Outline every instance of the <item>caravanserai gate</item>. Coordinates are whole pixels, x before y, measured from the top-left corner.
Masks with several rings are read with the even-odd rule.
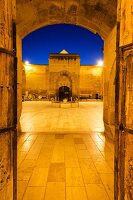
[[[17,199],[17,131],[21,113],[22,97],[22,49],[21,42],[24,37],[31,32],[37,29],[48,25],[64,23],[80,25],[95,33],[98,33],[104,40],[104,61],[105,65],[104,72],[104,92],[103,96],[104,102],[104,119],[105,133],[108,138],[113,141],[115,145],[114,156],[114,199],[116,200],[133,199],[133,113],[133,29],[133,0],[84,0],[33,0],[0,0],[0,200]]]

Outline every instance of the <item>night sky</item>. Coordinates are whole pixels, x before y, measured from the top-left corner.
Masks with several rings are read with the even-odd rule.
[[[102,51],[103,45],[103,41],[98,34],[94,34],[86,29],[82,28],[83,27],[72,25],[61,24],[57,25],[50,25],[43,28],[37,30],[31,33],[23,39],[23,61],[24,61],[28,60],[30,63],[35,64],[48,64],[48,57],[50,53],[59,53],[64,49],[70,53],[76,53],[80,54],[80,60],[81,64],[97,64],[98,59],[103,59],[103,55]]]

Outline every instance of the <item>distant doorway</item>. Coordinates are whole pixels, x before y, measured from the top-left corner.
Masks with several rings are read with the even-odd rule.
[[[59,88],[59,101],[63,101],[63,99],[67,99],[69,102],[70,98],[70,88],[66,86],[63,86]]]

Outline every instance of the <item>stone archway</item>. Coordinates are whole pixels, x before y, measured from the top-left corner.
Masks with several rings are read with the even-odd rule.
[[[60,88],[59,86],[59,101],[63,101],[65,99],[68,101],[70,101],[71,93],[71,89],[69,87],[65,86],[61,86]]]
[[[115,51],[116,37],[116,9],[117,1],[120,6],[119,13],[121,15],[125,14],[127,20],[119,19],[124,28],[123,27],[124,35],[121,30],[121,39],[122,37],[121,45],[126,45],[132,43],[132,5],[133,7],[131,0],[113,1],[115,0],[100,0],[92,1],[94,0],[87,1],[83,0],[79,1],[73,0],[68,1],[50,0],[48,1],[44,0],[38,1],[40,0],[17,0],[17,38],[18,72],[18,80],[17,84],[19,89],[18,92],[19,113],[20,115],[21,109],[21,89],[22,81],[21,72],[22,68],[21,63],[21,41],[24,36],[40,27],[52,24],[64,23],[68,23],[80,25],[96,33],[97,32],[104,39],[105,43],[104,49],[105,55],[105,68],[104,75],[105,73],[104,86],[104,105],[105,121],[107,125],[114,133],[114,125],[110,121],[110,114],[111,109],[108,105],[107,102],[109,91],[108,87],[110,70],[112,66],[114,59],[116,55]],[[16,3],[15,1],[7,0],[3,0],[1,6],[2,11],[0,17],[2,19],[2,23],[0,25],[0,43],[0,47],[5,48],[10,47],[9,42],[7,46],[4,41],[8,40],[12,42],[12,27],[12,23],[7,23],[6,19],[7,20],[12,20],[13,15],[15,20],[15,14],[14,10]],[[6,113],[2,119],[5,125],[9,125],[5,119],[10,120],[11,115],[8,115],[7,108],[8,107],[5,102],[0,104],[2,110]],[[8,88],[11,93],[10,86],[9,88],[7,82],[2,82],[1,86],[2,90]],[[10,63],[5,56],[3,60],[4,64],[1,68],[5,70],[6,62]],[[10,199],[13,192],[10,190],[8,190],[7,199]],[[12,77],[12,73],[6,75],[8,81]],[[114,85],[114,80],[110,80],[110,84]],[[117,127],[116,125],[116,130],[119,131],[119,122]],[[14,189],[14,195],[13,199],[15,199],[16,192]],[[119,36],[118,38],[117,47],[119,47]],[[11,55],[13,55],[10,51],[6,51]],[[8,159],[11,159],[12,155],[9,155]],[[13,68],[13,61],[10,66]],[[119,20],[117,24],[119,26],[120,22]],[[5,77],[3,73],[1,78]],[[7,187],[7,183],[6,181],[5,187]],[[118,193],[117,196],[115,199],[118,199]],[[9,134],[10,132],[8,129],[7,131]],[[119,197],[122,199],[125,197]],[[16,102],[14,100],[13,104]],[[2,126],[0,128],[3,128],[3,124]],[[9,178],[11,180],[9,175],[8,179]],[[11,50],[13,49],[11,46]],[[116,74],[119,75],[119,73]]]
[[[69,92],[69,97],[66,99],[70,100],[71,95],[72,97],[73,83],[72,77],[70,73],[71,72],[65,71],[61,71],[58,75],[56,79],[56,84],[57,82],[56,87],[57,95],[60,100],[60,89],[64,87],[70,91],[66,91]]]
[[[115,113],[115,105],[108,104],[108,99],[112,98],[115,99],[115,93],[112,94],[111,91],[115,92],[114,77],[109,77],[113,64],[114,66],[114,61],[116,57],[116,34],[117,30],[116,21],[116,9],[117,1],[111,0],[84,1],[77,1],[73,0],[69,1],[66,0],[62,1],[57,0],[41,1],[34,0],[26,2],[26,6],[24,1],[18,0],[17,9],[17,13],[18,17],[17,20],[17,28],[20,41],[28,34],[33,31],[37,29],[48,25],[65,23],[70,24],[77,25],[81,26],[90,30],[94,33],[98,33],[104,40],[104,61],[105,65],[104,70],[104,117],[105,131],[105,135],[112,140],[116,139],[115,138],[115,124],[112,120],[112,115],[114,119]],[[21,46],[18,45],[18,51],[21,55]],[[58,92],[59,87],[56,87],[56,95]],[[30,11],[33,15],[27,15]],[[53,79],[55,83],[54,82],[54,86],[57,82]],[[74,91],[72,88],[72,92]],[[21,86],[21,79],[20,84]],[[110,12],[107,11],[110,10]],[[115,71],[115,65],[114,68]]]
[[[55,0],[43,1],[39,1],[35,0],[29,1],[17,0],[17,18],[18,48],[17,46],[19,58],[22,50],[21,44],[21,40],[28,34],[33,31],[37,29],[48,25],[65,23],[69,24],[78,25],[88,29],[94,33],[98,33],[104,40],[105,45],[104,46],[105,67],[104,72],[105,79],[104,88],[104,121],[106,125],[105,130],[108,135],[110,139],[114,140],[114,132],[115,128],[114,122],[111,121],[113,115],[114,118],[114,109],[115,105],[108,104],[108,99],[116,97],[114,94],[110,96],[112,90],[114,93],[114,79],[109,77],[110,72],[114,61],[116,56],[116,17],[117,9],[116,11],[117,1],[111,0],[83,1],[77,1],[73,0],[69,1],[64,0],[64,1]],[[21,65],[21,60],[18,59],[19,64],[18,67],[19,68],[18,73],[18,96],[19,102],[21,101],[21,93],[22,77],[20,77]],[[21,103],[19,103],[18,111],[19,115],[21,114]],[[28,14],[30,11],[31,15]],[[109,83],[111,85],[109,88]],[[107,11],[110,10],[110,12]]]
[[[67,98],[68,102],[69,101],[72,93],[71,94],[72,88],[72,80],[70,79],[71,78],[66,75],[68,74],[62,75],[60,74],[57,84],[57,91],[56,89],[57,93],[57,97],[58,95],[57,99],[58,97],[60,102],[61,101],[65,98]]]
[[[53,24],[66,23],[70,24],[79,25],[88,29],[95,33],[98,33],[105,41],[109,34],[112,42],[112,35],[110,35],[112,30],[115,25],[116,19],[116,1],[112,0],[106,0],[106,3],[104,0],[90,1],[80,1],[72,0],[68,1],[66,0],[62,1],[56,0],[48,0],[50,1],[44,0],[17,0],[17,23],[16,21],[17,27],[17,46],[18,68],[17,70],[18,74],[17,86],[18,88],[18,115],[21,116],[21,110],[22,88],[22,65],[21,61],[22,53],[22,49],[21,42],[24,37],[31,32],[41,27]],[[12,36],[12,22],[8,23],[9,32],[5,24],[3,19],[11,19],[12,13],[15,19],[15,14],[13,10],[15,9],[16,2],[9,0],[2,0],[2,10],[6,17],[2,18],[2,22],[0,25],[0,34],[5,36],[0,39],[0,43],[2,47],[6,45],[4,43],[7,38],[7,35]],[[14,200],[16,197],[16,189],[14,186]],[[12,72],[7,77],[11,81]],[[2,104],[2,108],[5,112],[5,104],[6,103]],[[108,44],[106,47],[110,46],[110,38],[107,42]],[[10,9],[7,9],[6,5],[10,5]],[[12,116],[9,117],[6,112],[6,117],[9,119]],[[17,167],[14,164],[14,173]],[[7,83],[5,83],[5,87],[8,87]],[[13,67],[13,63],[9,66]],[[16,144],[14,144],[14,148],[16,148]],[[14,183],[16,180],[14,175],[14,177]],[[109,8],[110,12],[107,12]],[[13,106],[15,103],[14,99]],[[113,39],[115,36],[113,34]],[[110,62],[109,66],[112,64]],[[3,68],[5,69],[5,64]],[[5,76],[2,74],[3,78]],[[115,49],[112,50],[115,52]],[[3,30],[5,31],[3,34]],[[0,17],[1,20],[1,14]],[[4,120],[5,123],[5,117]]]
[[[71,0],[69,1],[65,0],[61,1],[57,0],[48,0],[50,1],[44,0],[39,1],[35,0],[27,0],[29,1],[23,0],[17,0],[17,23],[18,33],[22,39],[24,37],[31,32],[41,27],[46,26],[52,24],[66,23],[79,25],[88,29],[94,32],[95,33],[97,32],[102,38],[106,38],[114,26],[116,21],[116,8],[117,2],[113,0],[98,0],[94,1],[94,0],[87,1],[81,0],[82,1]],[[28,14],[31,13],[31,15]]]

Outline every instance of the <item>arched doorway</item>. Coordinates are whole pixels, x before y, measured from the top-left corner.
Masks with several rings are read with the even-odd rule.
[[[23,1],[19,1],[19,5],[17,5],[18,10],[17,19],[18,17],[17,24],[19,24],[20,29],[19,27],[18,31],[19,29],[20,39],[25,34],[29,32],[28,27],[31,28],[31,26],[29,25],[40,27],[42,22],[43,23],[52,22],[50,21],[55,22],[55,18],[59,24],[60,18],[64,22],[66,21],[70,23],[80,24],[84,23],[87,27],[87,23],[90,28],[96,32],[97,32],[97,29],[101,34],[102,35],[108,35],[107,31],[106,30],[110,30],[110,28],[112,28],[114,23],[116,24],[114,19],[116,16],[112,11],[116,12],[115,11],[116,9],[110,5],[116,6],[117,1],[109,0],[105,2],[107,2],[108,3],[103,3],[103,1],[83,1],[79,1],[80,8],[78,5],[79,4],[74,1],[70,1],[75,3],[74,4],[68,3],[71,7],[66,6],[67,0],[65,3],[60,1],[61,5],[59,6],[58,7],[59,3],[55,1],[51,1],[51,6],[49,2],[42,1],[37,4],[37,1],[28,1],[26,5],[27,6],[23,6],[25,5]],[[3,35],[4,37],[4,31],[8,32],[7,31],[8,29],[7,27],[11,28],[12,25],[13,24],[5,21],[11,19],[12,22],[12,16],[15,17],[16,15],[12,12],[15,11],[15,1],[12,1],[14,5],[10,7],[11,3],[11,1],[7,1],[7,6],[11,8],[7,10],[10,12],[6,12],[4,5],[6,1],[2,1],[3,16],[5,24],[9,25],[5,28],[1,27]],[[129,44],[132,32],[132,30],[128,30],[128,40],[127,37],[127,32],[126,27],[127,29],[129,28],[128,23],[131,23],[131,20],[126,20],[126,25],[123,23],[125,28],[124,31],[125,35],[120,33],[121,37],[122,36],[124,48],[128,46],[125,44]],[[118,11],[122,13],[126,13],[127,18],[131,16],[132,16],[130,12],[131,11],[127,12],[131,6],[131,1],[126,1],[122,0],[124,1],[119,1],[118,2],[123,10],[121,12],[121,9],[117,9]],[[5,117],[3,117],[3,121],[5,122],[6,118],[8,119],[12,116],[7,116],[9,112],[9,109],[7,113],[5,107],[5,102],[1,107],[3,108],[6,113]],[[29,17],[26,15],[27,11],[33,13],[33,15]],[[120,80],[115,79],[115,82],[116,86],[118,85],[119,81]],[[2,125],[2,129],[6,132],[9,131],[10,134],[10,132],[7,128],[6,126],[4,130]],[[7,50],[3,53],[8,52],[8,54],[12,55],[14,55]],[[105,90],[109,93],[108,91],[107,84],[105,86]],[[42,4],[43,4],[48,7],[48,9],[44,8]],[[21,81],[19,79],[18,84],[22,85],[21,84]],[[15,150],[16,146],[12,145],[14,148],[14,152],[16,152]],[[36,12],[35,11],[35,7],[38,11],[38,13]],[[6,87],[4,89],[7,88],[6,82],[4,83]],[[5,134],[2,134],[2,138],[4,136],[5,138]],[[22,8],[25,8],[24,12],[23,12]],[[10,15],[10,17],[6,17],[6,15]],[[8,60],[5,56],[6,62],[8,61]],[[118,130],[119,125],[118,127],[117,125],[116,130]],[[126,134],[123,134],[124,130],[123,132],[122,130],[122,136]],[[2,38],[1,41],[4,41],[4,38]],[[123,200],[124,196],[120,198]],[[107,12],[109,8],[110,12]],[[46,17],[46,14],[48,14],[48,17]],[[9,61],[8,64],[12,64]],[[2,89],[3,91],[3,83],[2,85]],[[110,110],[106,107],[106,110]],[[65,5],[66,7],[68,9],[65,9]],[[112,41],[112,36],[111,38],[111,43]],[[17,118],[15,114],[13,115]],[[100,13],[101,10],[102,16]],[[25,24],[22,22],[25,21]],[[119,27],[119,21],[117,24],[118,24]],[[10,193],[10,197],[11,197],[11,193],[9,192]],[[37,5],[39,6],[37,9]],[[109,61],[112,59],[108,59]],[[120,76],[116,76],[117,78]],[[14,106],[14,102],[12,105]],[[110,117],[111,119],[112,121],[112,117]],[[104,26],[106,29],[105,31]],[[9,40],[5,40],[8,41],[9,43]],[[107,123],[109,124],[108,120]],[[123,7],[121,5],[122,3]],[[4,47],[4,45],[1,46]],[[57,12],[57,17],[56,15]],[[64,17],[63,15],[64,12]],[[77,21],[80,20],[82,21]],[[2,75],[3,77],[3,72]],[[119,90],[118,93],[119,95]],[[116,117],[117,118],[120,116]],[[122,20],[120,19],[123,22]]]
[[[56,89],[56,95],[59,91],[59,88],[63,86],[67,86],[71,88],[72,88],[73,96],[75,92],[74,89],[75,91],[75,87],[73,87],[73,80],[71,85],[70,87],[67,83],[66,85],[66,79],[64,76],[65,81],[60,81],[62,82],[61,83],[60,85],[58,80],[57,83],[55,80],[55,84],[56,82],[58,87]],[[104,39],[104,33],[101,32],[103,32],[101,28],[100,30],[100,34]],[[53,9],[53,7],[51,11],[51,8],[49,13],[53,13],[51,12]],[[82,24],[81,22],[80,25],[84,26],[83,22]],[[53,88],[52,88],[54,92],[55,90],[54,86]],[[52,77],[51,81],[52,79],[52,83],[54,79]],[[67,104],[68,105],[64,105],[64,107],[69,105]],[[76,26],[78,24],[76,21]],[[55,13],[57,13],[55,10],[54,8]],[[87,17],[87,21],[88,23],[88,19]],[[64,68],[65,69],[66,69],[65,65]],[[59,72],[59,68],[57,68],[58,70]],[[56,19],[55,15],[54,18]],[[92,20],[91,23],[92,25]],[[67,124],[66,121],[65,123]],[[72,121],[71,119],[70,121]],[[60,13],[60,10],[59,11]],[[53,16],[52,17],[53,19]],[[62,80],[62,77],[61,78]],[[65,85],[64,83],[65,82]]]
[[[71,92],[69,87],[65,86],[61,86],[59,89],[59,101],[63,101],[63,99],[67,99],[68,102],[70,100]]]

